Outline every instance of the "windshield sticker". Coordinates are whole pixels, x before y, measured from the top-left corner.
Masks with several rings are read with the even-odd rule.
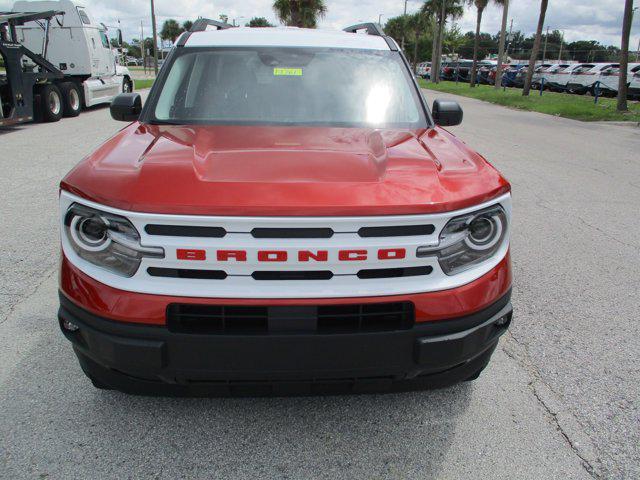
[[[273,71],[274,76],[302,76],[303,72],[302,68],[283,68],[275,67]]]

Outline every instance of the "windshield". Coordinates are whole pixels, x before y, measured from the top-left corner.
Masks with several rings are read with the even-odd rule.
[[[173,123],[297,125],[364,126],[395,128],[422,128],[426,123],[418,95],[400,55],[396,52],[359,50],[292,48],[235,48],[178,49],[162,85],[155,105],[150,105],[151,121]]]

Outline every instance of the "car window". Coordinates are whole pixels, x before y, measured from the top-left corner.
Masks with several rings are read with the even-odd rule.
[[[319,125],[395,127],[421,127],[426,123],[419,99],[408,72],[398,52],[332,49],[243,47],[236,48],[186,49],[173,61],[155,106],[151,107],[156,120],[174,123]]]

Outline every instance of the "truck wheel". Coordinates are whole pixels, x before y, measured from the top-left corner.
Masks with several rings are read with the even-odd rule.
[[[66,117],[75,117],[79,115],[82,108],[80,91],[77,85],[72,82],[62,82],[59,86],[62,95],[63,105],[63,115]]]
[[[41,103],[40,101],[42,120],[44,122],[55,122],[61,120],[63,113],[63,105],[62,94],[56,85],[44,85],[40,90]]]
[[[127,77],[126,76],[123,80],[122,93],[128,93],[133,92],[133,82]]]

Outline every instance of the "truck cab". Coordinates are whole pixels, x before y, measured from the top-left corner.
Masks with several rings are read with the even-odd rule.
[[[131,76],[128,70],[116,66],[116,54],[112,48],[107,27],[97,22],[87,8],[79,6],[68,0],[58,1],[19,1],[14,4],[13,11],[18,12],[55,10],[65,13],[55,16],[47,31],[35,22],[30,22],[16,28],[19,42],[31,51],[40,52],[46,46],[43,56],[67,76],[71,77],[81,84],[85,108],[110,101],[118,93],[131,90]],[[48,40],[44,40],[48,33]]]

